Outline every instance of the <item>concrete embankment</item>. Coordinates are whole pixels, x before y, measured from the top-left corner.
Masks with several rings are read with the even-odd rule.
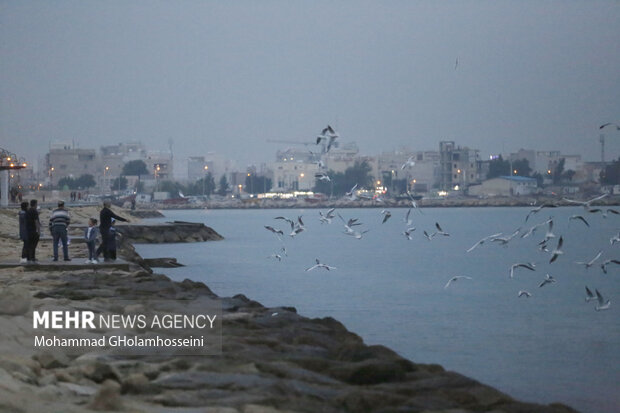
[[[441,366],[417,363],[403,358],[384,346],[369,346],[333,318],[312,319],[299,315],[293,307],[268,308],[244,296],[218,297],[203,283],[190,281],[174,282],[167,277],[138,267],[128,271],[95,266],[86,270],[67,267],[53,271],[25,271],[24,266],[0,271],[0,412],[86,412],[90,411],[247,413],[316,412],[523,412],[558,413],[575,411],[558,403],[546,406],[520,402],[490,387],[454,372],[445,371]],[[222,310],[222,354],[215,356],[123,356],[93,350],[80,355],[38,350],[32,344],[33,310],[56,309],[70,311],[88,308],[128,314],[146,300],[170,300],[170,312],[186,313],[193,303],[218,302]],[[187,231],[186,222],[169,224]],[[133,236],[128,226],[124,231],[126,241]],[[143,225],[154,232],[163,232],[156,226]]]

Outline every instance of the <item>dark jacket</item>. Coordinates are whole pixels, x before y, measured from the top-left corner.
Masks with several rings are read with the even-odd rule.
[[[53,227],[57,226],[65,229],[69,226],[70,222],[70,218],[69,213],[65,208],[57,208],[51,214],[49,222],[50,231]]]
[[[18,214],[19,220],[19,236],[22,241],[23,241],[27,240],[26,219],[26,212],[28,211],[20,210]]]
[[[38,211],[34,208],[30,208],[26,211],[25,218],[25,224],[27,236],[29,237],[35,234],[40,234],[40,226],[39,215]]]
[[[117,215],[107,207],[104,207],[100,212],[100,223],[99,227],[101,232],[106,231],[110,228],[112,224],[111,222],[112,218],[117,220],[126,222],[127,220]]]

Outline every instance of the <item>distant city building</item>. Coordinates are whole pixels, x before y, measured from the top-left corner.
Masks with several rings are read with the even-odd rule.
[[[440,156],[438,151],[399,151],[380,154],[377,158],[377,171],[375,176],[379,178],[390,174],[394,180],[406,179],[407,187],[410,191],[417,192],[427,192],[438,185],[439,179],[439,162]],[[413,164],[407,163],[411,157]]]
[[[147,164],[147,151],[145,146],[139,142],[132,142],[128,143],[120,143],[116,145],[100,146],[100,159],[101,171],[99,175],[101,178],[100,186],[106,190],[110,189],[110,187],[114,180],[121,176],[124,165],[130,161],[141,160]]]
[[[65,143],[55,143],[50,145],[50,149],[45,158],[45,165],[47,177],[46,182],[56,187],[60,179],[67,177],[76,179],[85,174],[90,174],[95,178],[100,175],[99,164],[97,158],[96,149],[81,149]]]
[[[479,150],[471,149],[467,147],[457,147],[453,141],[441,141],[439,153],[440,157],[440,187],[445,190],[462,190],[471,184],[477,183],[481,181],[479,170]]]
[[[468,194],[472,196],[518,196],[534,194],[537,190],[537,181],[533,178],[518,176],[503,176],[486,180],[479,184],[469,186],[468,190]]]
[[[168,151],[147,151],[146,161],[147,169],[155,179],[160,181],[165,180],[173,180],[173,159],[172,152]]]

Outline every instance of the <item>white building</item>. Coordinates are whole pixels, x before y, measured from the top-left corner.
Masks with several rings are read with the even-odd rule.
[[[529,195],[535,193],[537,190],[537,181],[533,178],[517,176],[503,176],[483,181],[481,184],[469,186],[469,195],[476,196],[516,196]]]

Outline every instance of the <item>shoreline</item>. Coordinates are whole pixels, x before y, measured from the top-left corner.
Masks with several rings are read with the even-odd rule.
[[[67,412],[102,410],[143,412],[206,411],[234,413],[271,412],[353,412],[420,411],[575,412],[570,407],[557,403],[545,405],[520,402],[491,387],[437,365],[412,362],[381,345],[366,345],[361,338],[330,317],[311,319],[298,314],[294,307],[267,308],[241,294],[230,297],[217,297],[204,283],[187,280],[177,282],[134,263],[130,270],[107,269],[102,266],[72,270],[68,267],[31,271],[36,268],[22,266],[11,269],[0,269],[0,283],[3,298],[0,302],[0,328],[7,332],[0,343],[0,410],[22,412],[55,410]],[[222,355],[209,357],[199,356],[116,356],[92,352],[76,357],[37,351],[28,343],[31,309],[53,308],[76,309],[93,306],[101,310],[119,307],[119,301],[134,302],[143,296],[177,303],[175,311],[188,312],[188,303],[204,300],[218,301],[222,309]],[[130,239],[125,241],[118,254],[129,261],[141,263]],[[7,314],[6,304],[11,297],[19,297],[28,304],[15,314]],[[153,225],[152,232],[163,233]]]

